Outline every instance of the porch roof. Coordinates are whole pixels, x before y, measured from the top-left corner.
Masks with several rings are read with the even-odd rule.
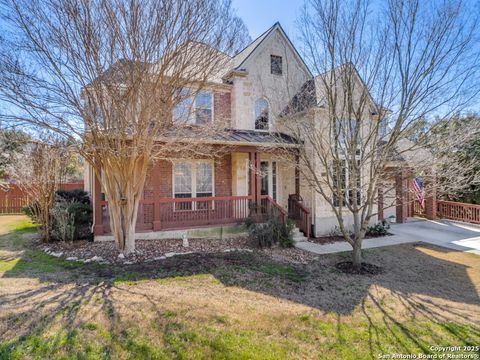
[[[277,132],[270,132],[250,130],[242,130],[235,129],[231,130],[228,130],[224,133],[220,133],[216,136],[217,140],[230,142],[249,143],[256,143],[260,145],[269,144],[285,146],[285,145],[296,146],[300,145],[300,142],[296,139],[286,134]]]
[[[209,134],[200,127],[194,126],[189,126],[181,129],[177,129],[170,135],[165,137],[171,139],[194,140],[202,143],[211,144],[243,146],[285,147],[298,147],[302,145],[302,142],[291,136],[280,132],[275,132],[252,130],[227,129]]]

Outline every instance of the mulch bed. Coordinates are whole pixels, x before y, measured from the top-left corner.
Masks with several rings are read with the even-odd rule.
[[[311,242],[322,245],[327,244],[329,244],[337,242],[344,242],[345,240],[343,237],[339,236],[321,236],[323,237],[311,238],[310,237],[309,242]]]
[[[339,270],[343,272],[348,274],[371,275],[376,275],[381,273],[382,272],[382,268],[376,265],[371,264],[367,263],[362,263],[360,268],[358,268],[354,267],[352,262],[350,261],[344,261],[336,264],[335,267]]]
[[[322,245],[327,244],[329,244],[339,242],[345,242],[345,239],[341,236],[321,236],[323,237],[311,238],[307,241]],[[376,238],[382,236],[366,236],[365,239],[371,239]],[[394,234],[388,233],[383,236],[391,236]]]
[[[136,240],[136,249],[134,253],[123,257],[117,250],[113,241],[97,242],[82,241],[68,242],[60,242],[38,245],[39,249],[53,256],[65,258],[66,260],[89,262],[129,264],[149,262],[160,260],[179,255],[184,255],[194,253],[214,253],[234,251],[258,251],[278,261],[296,263],[307,263],[315,259],[315,255],[305,251],[293,248],[284,249],[282,248],[261,249],[253,248],[247,237],[237,237],[226,239],[189,239],[189,247],[183,247],[183,241],[179,239]]]

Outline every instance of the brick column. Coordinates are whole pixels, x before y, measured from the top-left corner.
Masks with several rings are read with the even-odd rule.
[[[93,193],[94,205],[94,224],[93,231],[94,235],[103,235],[104,233],[103,224],[102,207],[101,203],[102,199],[101,194],[101,185],[100,180],[97,175],[95,171],[93,171],[94,181]]]
[[[395,180],[396,184],[395,188],[396,188],[396,223],[402,223],[406,222],[408,215],[409,202],[408,201],[409,196],[408,195],[409,190],[408,183],[409,178],[408,176],[409,174],[406,168],[401,168],[396,175]]]
[[[150,186],[154,189],[153,192],[154,205],[153,206],[153,221],[152,225],[153,227],[153,231],[157,231],[161,230],[161,219],[160,215],[161,207],[159,200],[162,196],[162,188],[161,190],[162,182],[162,178],[161,163],[156,161],[149,170],[149,177],[147,178]]]
[[[383,192],[383,188],[380,184],[380,186],[378,186],[378,191],[377,208],[378,220],[379,222],[383,220],[384,220],[384,203]]]
[[[425,190],[425,212],[426,218],[432,220],[436,219],[437,205],[436,200],[437,202],[436,185],[436,177],[432,170],[430,171],[425,178],[425,185],[424,183]]]

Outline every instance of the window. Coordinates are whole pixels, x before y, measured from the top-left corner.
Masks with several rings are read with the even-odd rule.
[[[191,111],[193,103],[193,99],[191,97],[191,90],[184,88],[179,91],[178,96],[180,101],[173,110],[173,122],[182,122],[187,123],[190,116]]]
[[[204,124],[212,122],[212,95],[208,92],[202,91],[196,96],[195,103],[195,120],[196,124]]]
[[[261,161],[260,165],[261,181],[261,195],[268,195],[269,193],[269,181],[268,165],[269,165],[267,161]]]
[[[182,89],[179,94],[181,100],[175,107],[173,111],[173,122],[179,122],[199,124],[204,124],[212,122],[212,93],[205,91],[200,91],[195,98],[191,98],[191,89]]]
[[[213,163],[205,161],[185,161],[175,163],[173,175],[174,189],[174,198],[210,197],[213,196]],[[190,202],[176,203],[175,210],[197,210],[208,209],[209,201],[204,202]]]
[[[174,198],[191,198],[193,189],[192,184],[192,163],[183,162],[181,163],[176,163],[174,167]],[[175,203],[176,210],[192,210],[192,202],[185,202],[183,203]]]
[[[255,103],[255,129],[258,130],[268,130],[269,126],[269,113],[268,104],[266,100],[264,99],[258,99]]]
[[[213,172],[212,163],[201,162],[196,164],[196,197],[211,197],[213,194]],[[202,209],[208,209],[209,201],[205,202],[197,202],[196,206],[197,210]]]
[[[357,120],[353,119],[348,120],[343,119],[339,120],[336,120],[335,125],[336,125],[335,134],[335,138],[338,139],[337,145],[339,146],[339,149],[342,153],[347,151],[353,142],[357,142],[356,155],[360,155],[360,147],[361,137],[360,139],[361,134],[356,135]]]
[[[338,207],[340,205],[339,194],[342,198],[342,206],[347,206],[347,199],[349,204],[353,205],[354,190],[356,190],[356,201],[357,205],[361,205],[361,177],[360,173],[357,173],[355,183],[351,177],[351,173],[348,168],[346,161],[342,159],[340,166],[340,179],[337,179],[336,172],[335,164],[332,165],[333,171],[332,177],[333,183],[333,200],[334,206]],[[360,169],[360,162],[361,161],[357,160],[357,168]],[[353,189],[348,187],[353,184]]]
[[[356,125],[357,123],[355,119],[346,120],[342,119],[340,120],[336,120],[336,134],[339,143],[342,147],[347,146],[352,142],[355,138]]]
[[[271,55],[271,74],[280,75],[282,75],[282,58],[281,56]]]

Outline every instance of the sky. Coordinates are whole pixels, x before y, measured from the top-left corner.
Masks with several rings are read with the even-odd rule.
[[[238,16],[242,18],[249,31],[252,41],[272,26],[275,22],[279,21],[285,31],[298,50],[300,46],[296,21],[299,15],[303,0],[232,0],[233,7],[236,9]],[[476,13],[480,13],[480,0],[465,0],[466,4]],[[468,109],[470,111],[480,112],[480,99],[472,101]],[[382,4],[382,0],[377,1],[373,0],[374,7]]]
[[[289,37],[295,42],[295,21],[299,12],[302,2],[301,0],[233,0],[233,7],[237,9],[237,14],[242,18],[249,30],[252,40],[259,36],[276,22],[279,21]]]

